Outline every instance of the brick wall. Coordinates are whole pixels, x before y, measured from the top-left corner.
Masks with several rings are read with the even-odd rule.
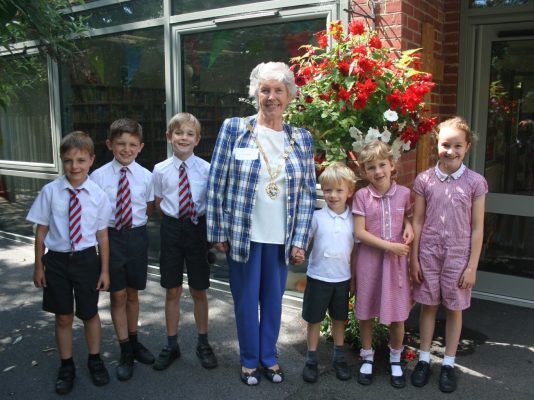
[[[401,50],[421,48],[423,41],[423,25],[428,22],[433,28],[433,47],[430,51],[433,60],[426,60],[422,69],[429,68],[428,72],[433,72],[434,80],[437,84],[427,102],[430,114],[437,117],[440,121],[456,113],[456,99],[458,76],[459,30],[460,0],[378,0],[376,4],[375,28],[379,30],[382,38],[389,46]],[[398,183],[411,186],[416,174],[416,163],[417,157],[424,157],[430,159],[430,165],[436,162],[435,144],[431,143],[430,150],[414,152],[403,155],[398,165]],[[370,14],[368,0],[352,0],[352,10],[360,14]],[[373,26],[373,22],[369,19],[353,14],[353,18],[363,18],[369,26]]]

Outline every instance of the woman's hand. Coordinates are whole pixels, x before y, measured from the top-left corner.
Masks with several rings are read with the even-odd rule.
[[[290,262],[295,265],[298,265],[302,263],[305,259],[305,251],[304,249],[293,246],[291,250],[290,257]]]
[[[218,242],[213,244],[214,248],[220,252],[226,253],[229,249],[229,245],[228,242]]]

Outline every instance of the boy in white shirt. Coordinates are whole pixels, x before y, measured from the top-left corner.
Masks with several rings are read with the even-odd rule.
[[[217,360],[208,341],[208,301],[206,292],[210,285],[210,268],[207,260],[206,199],[208,176],[210,164],[192,153],[200,140],[200,123],[191,113],[178,113],[169,120],[166,136],[173,149],[173,156],[155,166],[153,172],[153,177],[156,209],[162,218],[160,233],[161,240],[160,261],[161,286],[166,289],[165,308],[167,343],[158,356],[153,366],[157,370],[164,370],[181,355],[177,339],[184,268],[186,264],[189,290],[194,302],[194,314],[198,335],[196,353],[203,367],[209,369],[217,367]]]
[[[352,290],[351,255],[354,243],[352,214],[346,203],[348,198],[354,193],[356,180],[354,172],[344,164],[336,163],[327,167],[319,177],[319,182],[321,186],[327,206],[314,212],[310,235],[313,239],[313,246],[308,264],[307,277],[307,284],[304,295],[302,317],[307,323],[307,343],[308,347],[307,358],[303,372],[304,381],[312,383],[316,382],[318,378],[318,365],[316,352],[319,340],[321,323],[325,317],[327,308],[332,321],[332,331],[334,342],[333,365],[338,379],[347,380],[351,378],[350,370],[346,362],[343,349],[345,324],[344,323],[348,316],[348,306],[349,294]]]
[[[73,320],[75,315],[83,321],[89,356],[88,366],[93,382],[97,387],[109,383],[109,373],[100,357],[101,331],[101,324],[98,312],[98,304],[99,292],[109,288],[109,252],[107,222],[111,213],[111,209],[105,193],[93,182],[88,178],[88,172],[94,161],[94,145],[88,134],[80,131],[74,131],[65,136],[60,143],[60,154],[65,175],[45,185],[35,200],[27,216],[27,220],[36,224],[35,247],[35,266],[33,280],[36,287],[43,288],[43,310],[50,312],[55,314],[55,333],[61,364],[55,386],[56,394],[67,394],[72,390],[75,377],[75,366],[72,355]],[[98,255],[95,247],[98,243]]]
[[[151,172],[137,163],[136,158],[144,146],[141,124],[129,118],[121,118],[111,124],[106,146],[115,155],[113,160],[91,173],[91,179],[105,191],[111,204],[113,212],[108,222],[108,227],[110,250],[110,286],[111,314],[121,352],[116,371],[117,378],[122,381],[130,379],[133,375],[134,359],[145,364],[153,364],[155,359],[151,352],[138,340],[137,329],[140,309],[138,291],[146,289],[148,262],[148,234],[146,226],[148,219],[152,212],[154,197]]]

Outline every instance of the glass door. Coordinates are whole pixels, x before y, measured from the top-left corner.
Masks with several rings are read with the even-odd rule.
[[[481,138],[476,149],[476,169],[486,177],[489,187],[486,209],[484,243],[479,269],[481,273],[475,290],[506,298],[513,298],[526,303],[534,301],[534,249],[532,245],[534,237],[534,32],[521,24],[499,25],[481,28],[479,57],[480,65],[479,98],[477,124]]]

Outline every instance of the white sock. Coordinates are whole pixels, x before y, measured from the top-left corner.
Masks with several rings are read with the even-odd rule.
[[[392,349],[390,346],[390,363],[396,362],[396,363],[400,362],[401,358],[402,348],[400,349]],[[402,376],[403,374],[402,369],[400,365],[391,365],[391,372],[392,376]]]
[[[455,365],[455,356],[449,356],[445,355],[443,361],[442,365],[445,366],[449,366],[454,367]]]
[[[374,351],[371,347],[371,349],[365,349],[361,348],[360,355],[363,360],[374,361]],[[360,369],[360,372],[364,374],[372,374],[373,365],[368,363],[363,363]]]
[[[430,352],[428,352],[420,350],[419,353],[419,361],[424,361],[428,363],[430,363]]]

